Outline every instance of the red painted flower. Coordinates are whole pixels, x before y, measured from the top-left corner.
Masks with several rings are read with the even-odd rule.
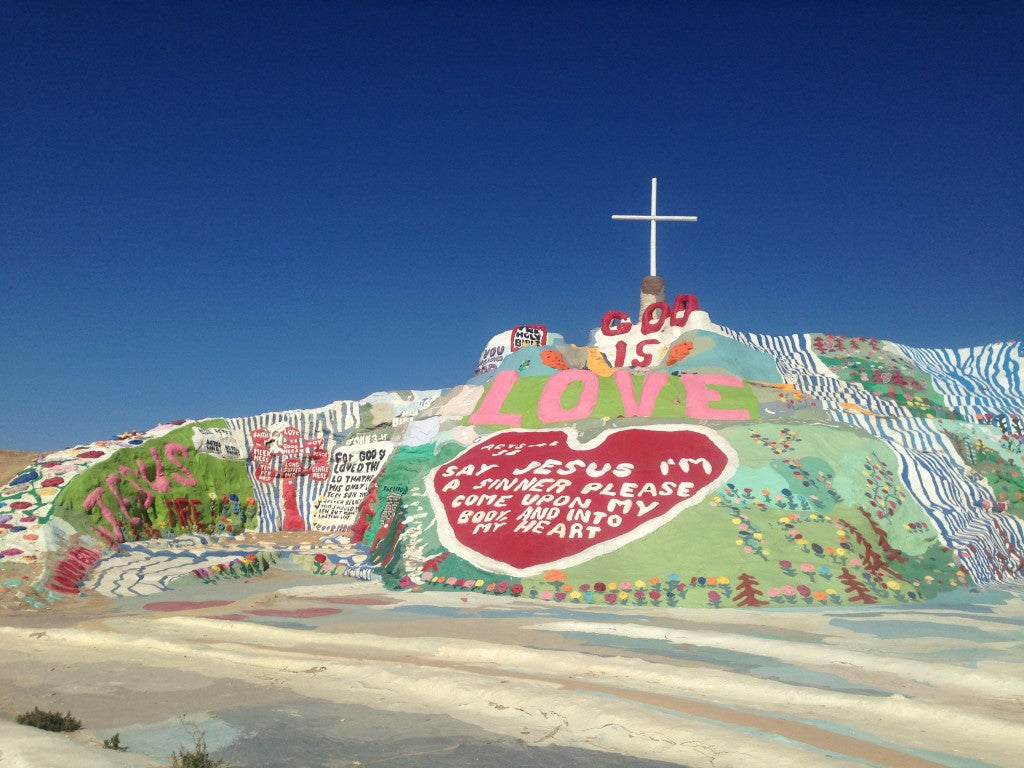
[[[321,553],[314,557],[315,562],[322,564],[326,562],[327,556]]]

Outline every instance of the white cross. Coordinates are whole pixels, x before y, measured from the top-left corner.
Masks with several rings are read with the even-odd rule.
[[[656,222],[661,221],[672,221],[695,222],[699,219],[695,216],[658,216],[656,210],[657,186],[657,179],[652,177],[651,194],[651,215],[612,215],[612,220],[635,220],[650,221],[650,276],[656,276]]]

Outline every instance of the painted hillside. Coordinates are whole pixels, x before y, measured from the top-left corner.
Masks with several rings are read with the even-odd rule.
[[[1008,342],[957,350],[918,349],[887,341],[813,333],[770,337],[715,325],[691,295],[667,302],[658,293],[644,294],[638,319],[610,310],[580,347],[542,325],[519,325],[490,339],[466,384],[445,390],[386,392],[311,409],[166,424],[42,456],[0,489],[0,595],[8,605],[40,607],[84,593],[145,594],[191,580],[252,576],[283,563],[317,574],[358,576],[402,590],[473,590],[501,598],[656,607],[855,606],[926,601],[946,592],[995,586],[1021,590],[1024,561],[1024,389],[1021,378],[1024,343]]]

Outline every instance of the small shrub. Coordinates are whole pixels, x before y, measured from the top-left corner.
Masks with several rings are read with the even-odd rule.
[[[128,751],[128,747],[121,745],[119,739],[119,733],[115,733],[114,735],[104,740],[103,745],[104,748],[122,752]]]
[[[20,714],[16,718],[17,723],[53,732],[67,732],[79,730],[82,726],[81,721],[73,717],[69,712],[65,715],[51,711],[42,711],[36,706],[33,711]]]
[[[176,753],[172,754],[171,768],[222,768],[226,764],[221,760],[215,760],[210,757],[205,739],[202,734],[193,734],[194,744],[191,750],[181,746]]]

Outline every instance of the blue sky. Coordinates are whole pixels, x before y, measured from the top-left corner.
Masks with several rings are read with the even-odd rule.
[[[516,323],[540,323],[581,345],[607,309],[635,310],[649,255],[646,224],[611,221],[610,214],[648,211],[651,176],[659,177],[659,212],[700,216],[699,223],[659,226],[659,270],[670,294],[695,293],[715,321],[734,328],[777,334],[818,331],[880,337],[919,346],[958,347],[1020,337],[1024,230],[1024,6],[1018,2],[588,3],[42,3],[9,1],[0,4],[0,327],[0,448],[53,449],[179,418],[244,415],[360,398],[376,390],[449,387],[467,381],[487,340]]]

